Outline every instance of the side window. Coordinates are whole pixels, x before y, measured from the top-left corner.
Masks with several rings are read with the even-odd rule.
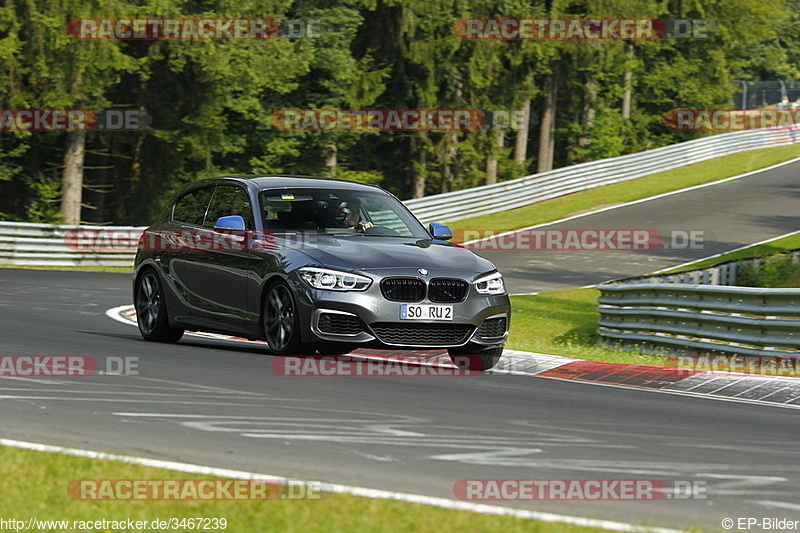
[[[216,188],[205,220],[204,227],[213,228],[217,219],[224,216],[237,215],[241,216],[245,221],[245,225],[247,229],[252,229],[252,209],[247,191],[240,187],[232,185],[221,185]]]
[[[174,221],[198,225],[202,225],[205,217],[214,188],[211,186],[191,191],[178,199],[174,207],[172,219]]]

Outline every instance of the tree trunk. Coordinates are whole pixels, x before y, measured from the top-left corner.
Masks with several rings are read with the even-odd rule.
[[[632,43],[627,43],[626,54],[627,65],[624,74],[624,92],[622,102],[622,117],[625,119],[629,119],[631,115],[632,97],[632,81],[633,73],[631,65],[634,53],[634,48]]]
[[[452,176],[451,162],[457,157],[458,151],[458,134],[455,132],[450,132],[445,134],[445,143],[446,141],[444,161],[442,165],[442,177],[440,185],[440,193],[448,192],[451,188]]]
[[[554,61],[551,65],[551,73],[546,76],[540,123],[539,145],[537,167],[537,172],[545,172],[553,169],[554,147],[556,109],[558,78],[558,62]]]
[[[331,140],[328,144],[326,148],[325,156],[326,176],[332,178],[336,177],[336,172],[338,164],[338,146],[335,140]]]
[[[522,115],[522,120],[520,125],[520,129],[516,132],[514,160],[520,167],[524,167],[527,157],[527,152],[528,136],[530,124],[530,113],[531,99],[526,97],[521,111]]]
[[[419,165],[416,165],[417,169],[412,166],[411,187],[411,198],[419,198],[423,197],[425,193],[426,181],[427,154],[423,146],[420,150],[416,135],[411,135],[410,140],[412,157],[416,156],[419,150]]]
[[[146,135],[145,131],[140,131],[135,135],[134,147],[131,164],[131,182],[135,184],[141,179],[143,146]],[[145,116],[146,109],[142,101],[148,89],[148,80],[144,79],[140,81],[137,97],[138,104],[137,109],[141,117]]]
[[[145,132],[140,132],[136,134],[133,152],[131,160],[131,183],[138,183],[141,177],[142,163],[143,144],[145,140]]]
[[[488,185],[497,183],[498,179],[498,161],[496,153],[491,153],[487,159],[486,166],[486,184]],[[504,133],[501,129],[494,132],[496,146],[500,149],[504,147]]]
[[[65,152],[63,161],[62,184],[61,215],[65,224],[80,224],[83,182],[83,172],[85,153],[86,132],[82,130],[67,132]]]
[[[107,222],[105,218],[106,196],[108,194],[109,152],[107,148],[103,147],[94,154],[90,153],[90,156],[94,155],[93,159],[98,162],[96,172],[90,174],[95,178],[91,181],[94,188],[92,197],[94,208],[90,215],[93,223],[100,224]],[[91,186],[88,190],[92,190]]]
[[[584,84],[585,92],[585,97],[583,111],[582,113],[583,131],[586,132],[590,131],[594,124],[596,117],[595,101],[597,97],[597,89],[596,84],[593,80],[589,80]],[[578,140],[579,146],[585,146],[589,145],[591,141],[591,137],[583,134]]]
[[[449,186],[452,179],[452,171],[449,163],[444,163],[442,167],[442,178],[440,184],[439,193],[449,192]]]

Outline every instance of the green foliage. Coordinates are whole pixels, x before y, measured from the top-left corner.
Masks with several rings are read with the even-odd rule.
[[[371,172],[350,170],[341,166],[337,170],[335,175],[336,179],[340,179],[344,180],[370,184],[380,186],[384,178],[384,177],[380,172],[372,171]]]
[[[27,145],[21,144],[10,150],[4,150],[0,149],[0,181],[8,181],[14,178],[22,172],[22,167],[16,162],[28,149]]]
[[[59,203],[61,184],[59,175],[49,174],[38,174],[34,176],[24,176],[23,179],[31,192],[31,198],[26,207],[25,222],[44,223],[57,223],[61,222],[61,215],[59,211]]]
[[[545,75],[558,68],[555,161],[558,166],[639,151],[694,138],[703,134],[668,131],[662,116],[673,108],[730,107],[734,79],[762,80],[800,77],[800,0],[767,3],[751,0],[673,2],[665,0],[557,0],[533,3],[526,0],[194,0],[8,0],[0,8],[0,108],[135,108],[152,116],[152,124],[141,132],[89,132],[86,141],[84,219],[99,223],[144,224],[152,219],[179,185],[204,177],[244,173],[330,175],[380,184],[402,197],[409,197],[414,186],[429,194],[475,186],[485,182],[487,157],[497,158],[499,179],[517,178],[535,169]],[[517,132],[505,131],[503,147],[497,147],[492,131],[435,132],[391,131],[280,131],[270,121],[276,111],[288,109],[465,109],[517,111],[526,99],[533,99],[526,161],[521,165],[512,160]],[[700,18],[711,21],[710,38],[642,41],[465,40],[453,31],[458,19],[487,17]],[[325,22],[315,38],[256,40],[77,40],[67,33],[67,23],[73,19],[121,17],[226,18],[266,18]],[[0,132],[0,210],[4,218],[55,220],[57,198],[54,179],[62,168],[64,132]],[[624,118],[620,110],[627,93],[632,99],[630,118]]]
[[[777,254],[763,258],[761,264],[748,264],[740,265],[737,269],[736,282],[737,286],[776,288],[800,287],[800,264],[793,260],[791,254]]]

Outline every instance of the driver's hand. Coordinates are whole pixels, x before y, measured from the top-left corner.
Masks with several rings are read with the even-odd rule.
[[[368,221],[366,222],[361,223],[356,227],[359,231],[363,232],[370,228],[374,227],[374,223]]]

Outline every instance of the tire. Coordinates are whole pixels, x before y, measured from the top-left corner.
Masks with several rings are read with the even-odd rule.
[[[276,355],[295,355],[299,353],[301,347],[299,325],[296,305],[289,286],[284,281],[277,281],[268,288],[264,299],[262,317],[262,325],[264,337],[268,344],[270,352]]]
[[[184,333],[183,329],[171,327],[168,319],[163,287],[156,271],[149,268],[138,278],[134,295],[134,304],[137,316],[137,324],[143,339],[150,341],[173,343],[181,339]]]
[[[449,356],[454,365],[463,370],[485,371],[494,368],[500,360],[504,347],[485,349],[481,350],[469,345],[464,347],[448,349]]]

